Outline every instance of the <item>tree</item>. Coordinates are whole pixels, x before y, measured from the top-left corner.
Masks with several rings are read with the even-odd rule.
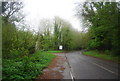
[[[18,12],[23,8],[23,5],[22,2],[2,2],[2,16],[4,16],[4,18],[7,23],[9,21],[9,22],[18,21],[23,18],[23,15],[21,13]],[[20,16],[16,16],[16,15],[20,15]],[[22,15],[22,16],[21,16]],[[21,17],[22,17],[22,18]]]
[[[53,44],[52,40],[53,40],[52,36],[53,28],[52,29],[52,24],[51,20],[46,19],[42,19],[44,20],[41,20],[39,27],[38,31],[39,29],[37,37],[37,42],[36,46],[37,50],[46,50],[53,49],[52,45],[53,46],[52,42]]]
[[[85,2],[83,6],[83,10],[82,15],[83,16],[85,21],[90,22],[88,23],[92,25],[89,25],[89,31],[87,31],[91,33],[91,37],[90,37],[91,39],[89,43],[89,46],[94,49],[103,50],[112,50],[114,51],[115,49],[119,49],[119,46],[116,46],[115,45],[116,42],[116,45],[119,44],[118,40],[120,40],[118,35],[119,26],[117,21],[118,21],[119,13],[118,15],[119,8],[117,7],[118,3],[116,2]],[[118,53],[117,51],[116,54]],[[118,48],[115,48],[116,47]]]
[[[62,22],[63,20],[61,18],[57,17],[55,17],[54,30],[54,49],[55,47],[56,51],[61,43],[61,28],[63,27]]]
[[[35,49],[36,36],[32,34],[34,33],[32,32],[28,29],[27,28],[24,23],[23,27],[20,28],[16,26],[15,22],[17,21],[20,23],[19,18],[20,18],[19,15],[16,14],[18,14],[20,10],[23,6],[21,2],[1,2],[3,3],[2,6],[2,48],[3,58],[7,58],[7,59],[11,58],[22,57],[30,54],[35,52],[34,48]]]

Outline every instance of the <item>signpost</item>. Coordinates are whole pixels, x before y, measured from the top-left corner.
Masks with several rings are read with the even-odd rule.
[[[59,47],[59,50],[62,50],[63,48],[63,46],[61,44]]]

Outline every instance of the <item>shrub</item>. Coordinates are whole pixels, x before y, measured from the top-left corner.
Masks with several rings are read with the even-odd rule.
[[[49,53],[38,51],[38,52],[29,56],[25,56],[21,58],[9,59],[3,59],[3,80],[7,80],[6,79],[8,80],[17,81],[22,79],[27,80],[29,79],[29,81],[36,78],[39,74],[41,74],[43,69],[48,66],[50,62],[51,62],[54,57],[55,59],[55,55]]]

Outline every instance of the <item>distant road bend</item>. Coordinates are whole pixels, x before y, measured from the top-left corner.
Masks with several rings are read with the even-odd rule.
[[[70,71],[71,78],[78,79],[118,79],[118,65],[119,64],[110,62],[95,58],[89,56],[81,55],[83,54],[79,51],[75,51],[77,52],[73,52],[65,53],[66,58],[68,62],[71,72]]]

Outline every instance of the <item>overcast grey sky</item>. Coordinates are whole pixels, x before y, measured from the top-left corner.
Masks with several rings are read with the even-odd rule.
[[[87,1],[96,1],[96,0],[21,0],[24,2],[24,6],[23,11],[25,14],[26,15],[25,18],[26,23],[32,26],[34,28],[32,29],[38,30],[37,27],[39,26],[40,22],[40,20],[48,18],[46,19],[52,19],[55,17],[53,16],[58,16],[70,22],[75,29],[80,30],[82,29],[82,23],[80,17],[79,19],[74,15],[76,14],[75,9],[76,5],[75,3]],[[120,1],[120,0],[110,0],[113,1]],[[97,3],[99,1],[103,1],[103,0],[97,0]],[[105,0],[104,1],[108,1],[109,0]]]
[[[28,24],[31,24],[34,28],[35,29],[37,30],[37,28],[39,24],[41,19],[45,18],[49,19],[53,19],[55,17],[53,16],[58,16],[68,21],[72,24],[72,26],[78,30],[81,30],[81,26],[82,26],[80,21],[75,15],[75,5],[76,7],[75,3],[78,2],[82,1],[80,0],[23,0],[24,4],[24,8],[23,11],[25,14],[26,15],[25,20]]]

